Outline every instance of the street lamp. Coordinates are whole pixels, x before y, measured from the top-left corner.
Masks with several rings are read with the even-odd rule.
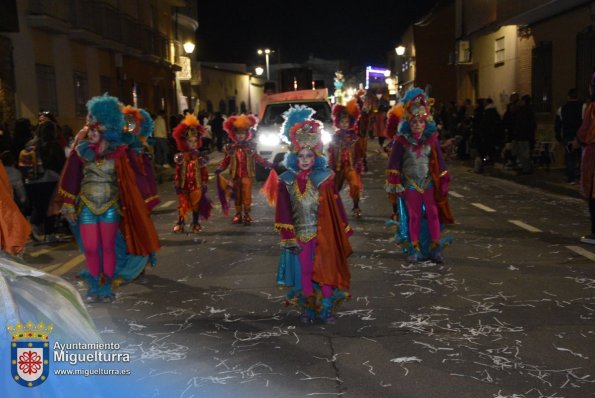
[[[188,54],[194,53],[193,52],[195,48],[195,44],[193,42],[189,41],[188,41],[183,44],[184,51]]]
[[[266,69],[266,77],[268,81],[270,77],[269,72],[269,56],[273,51],[267,48],[268,49],[258,49],[257,52],[259,55],[263,55],[263,53],[265,57]]]

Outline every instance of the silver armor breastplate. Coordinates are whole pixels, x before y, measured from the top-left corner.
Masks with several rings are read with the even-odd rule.
[[[431,149],[429,145],[422,145],[421,149],[421,153],[419,157],[415,147],[409,147],[405,148],[403,158],[403,166],[402,171],[405,177],[405,181],[402,181],[406,189],[413,183],[422,190],[426,188],[430,180],[429,177],[429,166]]]
[[[118,197],[118,188],[116,179],[115,162],[113,159],[105,159],[100,162],[85,162],[83,170],[83,176],[81,184],[81,197],[83,201],[90,209],[95,214],[100,214],[107,210],[106,206],[115,201]]]
[[[318,191],[308,178],[305,192],[301,193],[296,180],[291,185],[287,185],[288,190],[292,207],[292,217],[297,237],[301,242],[308,242],[317,235],[317,223],[319,203],[319,196]]]

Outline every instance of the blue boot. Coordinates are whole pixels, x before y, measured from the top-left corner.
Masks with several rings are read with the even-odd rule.
[[[110,302],[114,301],[115,297],[115,296],[112,290],[112,278],[104,275],[103,276],[102,280],[100,284],[99,297],[101,301],[106,302]]]
[[[89,288],[87,291],[86,298],[87,302],[96,302],[99,300],[100,292],[99,281],[99,277],[94,277],[90,275],[89,275],[87,279],[87,280],[89,284]]]
[[[444,258],[441,252],[440,242],[438,241],[432,241],[430,245],[430,251],[429,256],[431,261],[437,264],[441,264],[444,262]]]
[[[313,295],[307,297],[302,294],[301,293],[298,299],[299,306],[301,309],[301,313],[299,318],[302,323],[312,323],[316,319],[315,304],[316,297]]]
[[[320,318],[324,324],[335,324],[336,320],[333,314],[334,304],[334,303],[333,299],[329,297],[330,298],[324,298],[321,300],[322,304],[322,309],[320,313]]]

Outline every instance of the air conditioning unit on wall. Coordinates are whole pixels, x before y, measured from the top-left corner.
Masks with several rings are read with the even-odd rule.
[[[459,65],[472,64],[472,59],[470,46],[470,42],[467,40],[458,40],[456,43],[456,50],[455,48],[456,56],[456,64]]]

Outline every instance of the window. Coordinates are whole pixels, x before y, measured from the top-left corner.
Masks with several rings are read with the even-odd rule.
[[[505,58],[505,46],[504,37],[502,37],[495,40],[495,56],[494,60],[495,66],[499,66],[503,64],[504,64]]]
[[[58,107],[56,86],[55,71],[53,66],[38,64],[36,64],[36,76],[38,92],[38,102],[39,110],[47,110],[51,112],[55,115],[59,115],[58,111]]]
[[[540,42],[532,51],[532,100],[535,112],[552,112],[552,46],[551,42]]]
[[[87,77],[86,73],[82,72],[74,72],[74,87],[75,109],[75,116],[85,116],[87,112],[86,105],[88,98],[88,84]]]
[[[230,114],[235,114],[237,110],[237,108],[235,98],[232,98],[228,100],[228,109]]]
[[[106,93],[111,93],[111,80],[110,76],[107,76],[103,75],[101,76],[100,77],[100,90],[102,95]]]

